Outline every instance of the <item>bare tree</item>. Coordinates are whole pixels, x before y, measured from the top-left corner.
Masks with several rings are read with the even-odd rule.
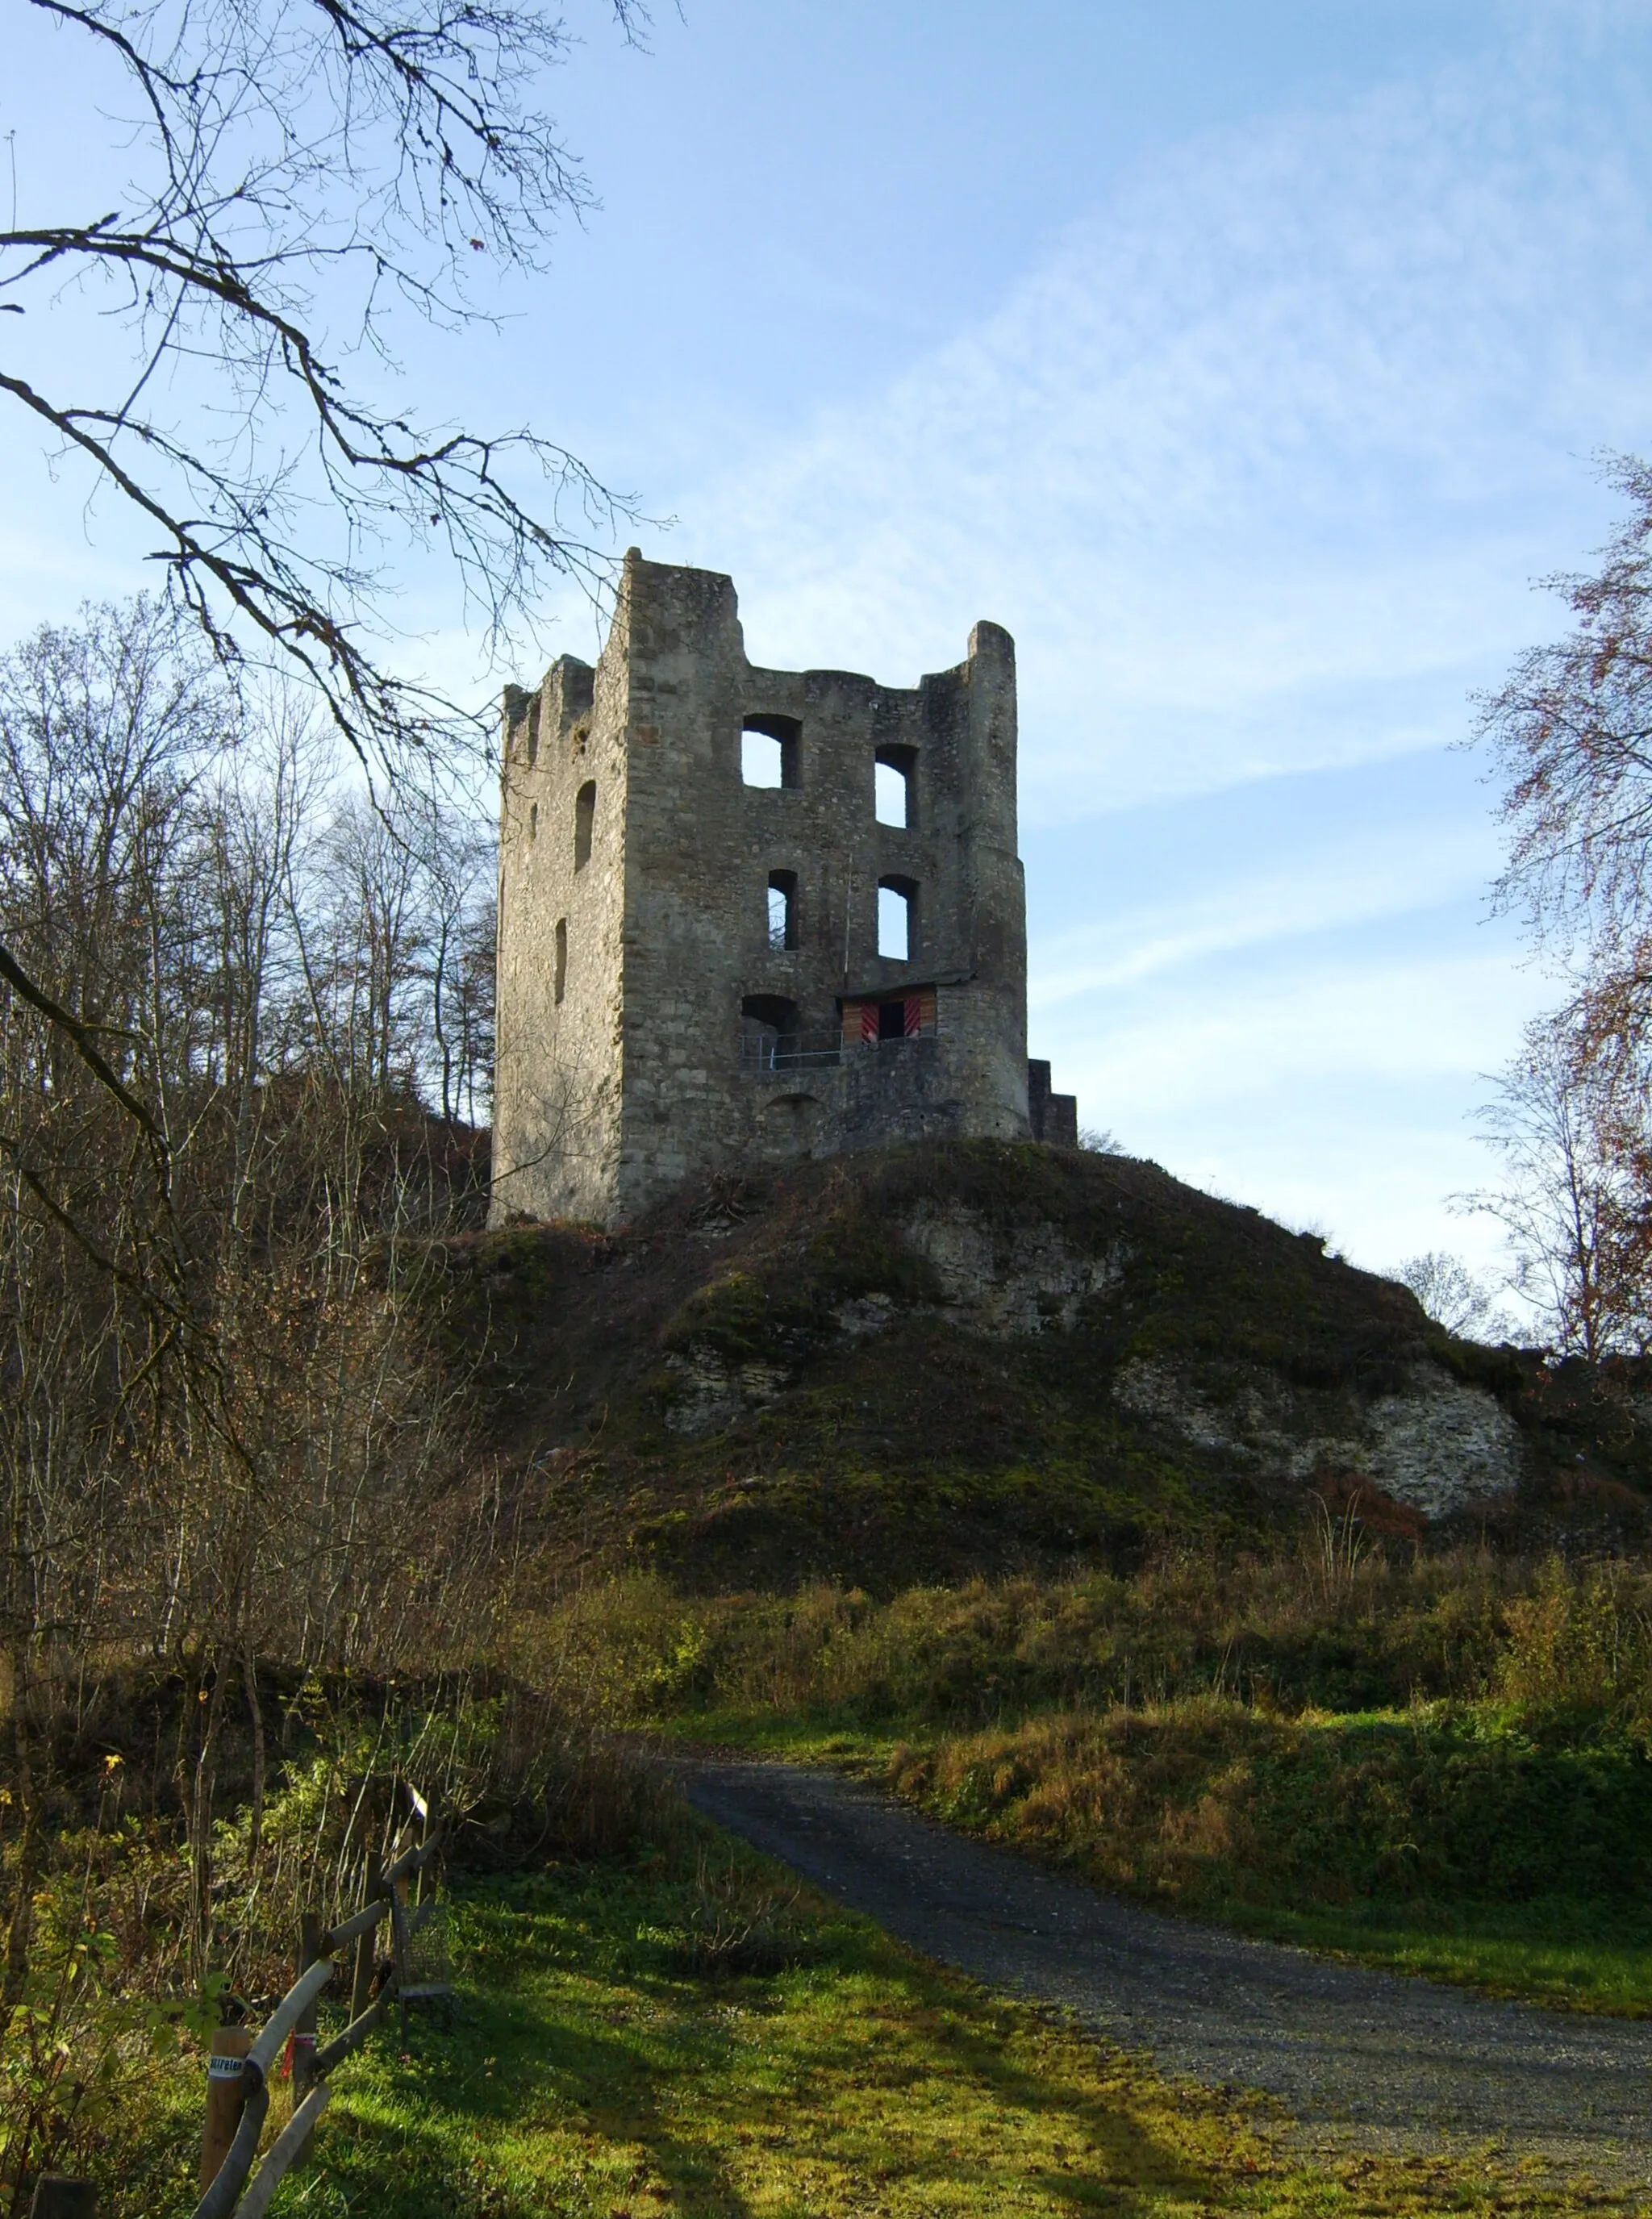
[[[1498,1302],[1496,1285],[1472,1271],[1461,1258],[1445,1252],[1431,1251],[1410,1258],[1395,1269],[1392,1276],[1413,1292],[1429,1317],[1456,1337],[1497,1342],[1511,1337],[1513,1321]]]
[[[123,190],[75,209],[34,208],[25,170],[9,228],[0,233],[0,393],[58,454],[76,456],[144,519],[174,603],[189,612],[227,670],[274,666],[309,688],[367,767],[393,780],[442,763],[480,734],[460,706],[393,668],[382,593],[397,553],[442,560],[488,637],[532,612],[554,574],[601,586],[616,500],[568,451],[525,428],[494,432],[387,406],[381,381],[402,312],[450,330],[478,320],[475,273],[541,270],[557,222],[592,204],[586,177],[539,103],[544,72],[567,56],[572,34],[534,0],[29,0],[60,33],[54,85],[85,84],[84,142],[102,141],[128,171]],[[32,1004],[128,1115],[145,1122],[78,1001],[51,993],[17,949],[0,942],[0,977]],[[72,351],[72,373],[36,337],[79,305],[96,316],[97,343]],[[634,40],[646,20],[644,0],[606,0],[621,35]]]
[[[418,1620],[428,1654],[484,1527],[450,1506],[466,1482],[454,1402],[401,1291],[400,1247],[468,1206],[448,1177],[424,1101],[440,909],[458,941],[475,929],[471,911],[434,886],[415,842],[319,770],[318,750],[278,702],[265,721],[225,682],[186,618],[142,603],[40,635],[0,662],[0,924],[57,995],[73,998],[140,1126],[28,997],[0,988],[0,1643],[18,1795],[0,1809],[0,1835],[22,1824],[0,1911],[11,1969],[0,1973],[0,2022],[27,1975],[37,1753],[63,1690],[113,1656],[158,1658],[190,1686],[177,1762],[194,1875],[194,1962],[203,1965],[210,1936],[214,1771],[227,1688],[256,1652],[345,1668],[394,1658],[404,1625]]]
[[[1594,1361],[1615,1351],[1644,1352],[1652,1342],[1652,1279],[1648,1278],[1652,1224],[1645,1207],[1647,1161],[1640,1132],[1625,1130],[1624,1109],[1610,1072],[1581,1054],[1565,1022],[1546,1018],[1529,1028],[1524,1048],[1485,1115],[1487,1135],[1501,1159],[1503,1178],[1498,1185],[1464,1197],[1468,1205],[1494,1216],[1505,1228],[1515,1260],[1514,1287],[1536,1308],[1556,1349]]]
[[[1652,916],[1652,468],[1633,458],[1617,458],[1606,469],[1607,481],[1626,499],[1629,513],[1592,575],[1560,575],[1543,582],[1564,599],[1576,621],[1568,637],[1525,653],[1501,688],[1481,699],[1478,732],[1503,780],[1502,817],[1512,832],[1509,859],[1496,891],[1501,902],[1523,908],[1542,944],[1565,953],[1580,952],[1588,971],[1625,966],[1644,975],[1638,956]]]
[[[1568,636],[1523,655],[1501,688],[1482,700],[1479,732],[1503,780],[1502,815],[1512,833],[1508,863],[1495,891],[1503,905],[1522,909],[1537,948],[1562,967],[1568,991],[1562,1008],[1531,1028],[1487,1121],[1511,1181],[1483,1202],[1502,1218],[1562,1346],[1593,1357],[1616,1347],[1644,1348],[1652,1305],[1652,468],[1619,457],[1605,470],[1629,511],[1592,573],[1550,579],[1575,619]]]
[[[437,1069],[435,1087],[444,1121],[477,1122],[477,1107],[490,1099],[495,981],[497,842],[493,829],[437,811],[428,824],[424,855],[430,928],[427,973]]]

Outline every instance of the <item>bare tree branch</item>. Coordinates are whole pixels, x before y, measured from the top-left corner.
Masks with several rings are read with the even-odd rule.
[[[443,552],[488,639],[532,617],[549,579],[560,575],[599,595],[611,572],[605,544],[624,507],[566,450],[532,433],[421,429],[407,414],[387,410],[324,337],[345,313],[356,325],[357,365],[388,354],[396,304],[451,328],[478,320],[468,283],[477,257],[528,272],[543,268],[556,222],[593,205],[583,173],[536,102],[541,79],[571,45],[563,24],[529,0],[177,0],[170,6],[32,0],[68,33],[90,39],[134,87],[133,203],[80,220],[21,223],[0,235],[0,300],[18,309],[101,288],[132,337],[132,361],[96,364],[115,390],[70,398],[28,373],[25,324],[15,326],[0,388],[159,529],[154,558],[225,661],[283,663],[314,689],[364,764],[387,776],[478,741],[481,729],[461,705],[393,672],[384,654],[386,563],[394,548]],[[612,0],[612,17],[633,42],[646,19],[635,0]],[[518,489],[535,476],[550,494],[543,508]]]

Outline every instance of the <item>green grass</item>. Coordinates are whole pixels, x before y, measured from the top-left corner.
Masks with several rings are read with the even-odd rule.
[[[453,2026],[419,2025],[406,2052],[387,2041],[342,2075],[309,2172],[282,2190],[277,2213],[351,2214],[352,2219],[632,2219],[664,2211],[702,2219],[1020,2219],[1099,2210],[1156,2219],[1207,2214],[1406,2215],[1446,2210],[1532,2214],[1624,2209],[1618,2200],[1496,2162],[1369,2157],[1308,2163],[1282,2145],[1271,2111],[1158,2079],[1143,2066],[913,1957],[863,1922],[803,1893],[743,1853],[713,1849],[695,1875],[634,1865],[561,1868],[471,1889],[454,1910],[462,2005]]]
[[[1652,2017],[1652,1918],[1637,1905],[1550,1898],[1514,1906],[1438,1904],[1364,1905],[1301,1911],[1232,1904],[1225,1920],[1246,1932],[1351,1957],[1384,1968],[1478,1987],[1493,1994],[1623,2017]]]

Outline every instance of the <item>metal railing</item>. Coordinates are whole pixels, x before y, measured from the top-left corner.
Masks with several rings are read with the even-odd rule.
[[[739,1058],[742,1068],[778,1076],[802,1068],[840,1064],[846,1057],[869,1051],[908,1046],[917,1041],[934,1041],[937,1029],[932,1021],[914,1033],[879,1037],[846,1036],[839,1031],[791,1035],[758,1035],[742,1033],[739,1040]]]
[[[844,1045],[841,1032],[782,1035],[742,1033],[738,1042],[741,1066],[761,1072],[780,1074],[800,1068],[833,1065],[841,1061]]]

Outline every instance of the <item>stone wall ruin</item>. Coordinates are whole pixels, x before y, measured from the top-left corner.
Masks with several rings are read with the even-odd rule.
[[[1027,1060],[1024,890],[1015,840],[1016,696],[1013,641],[996,625],[977,625],[964,663],[900,690],[843,671],[769,671],[747,661],[732,581],[719,574],[646,562],[634,549],[625,561],[613,625],[596,668],[562,656],[535,693],[506,688],[503,753],[494,1209],[497,1222],[518,1213],[616,1224],[699,1177],[926,1137],[1076,1140],[1076,1104],[1050,1091],[1048,1066]]]

